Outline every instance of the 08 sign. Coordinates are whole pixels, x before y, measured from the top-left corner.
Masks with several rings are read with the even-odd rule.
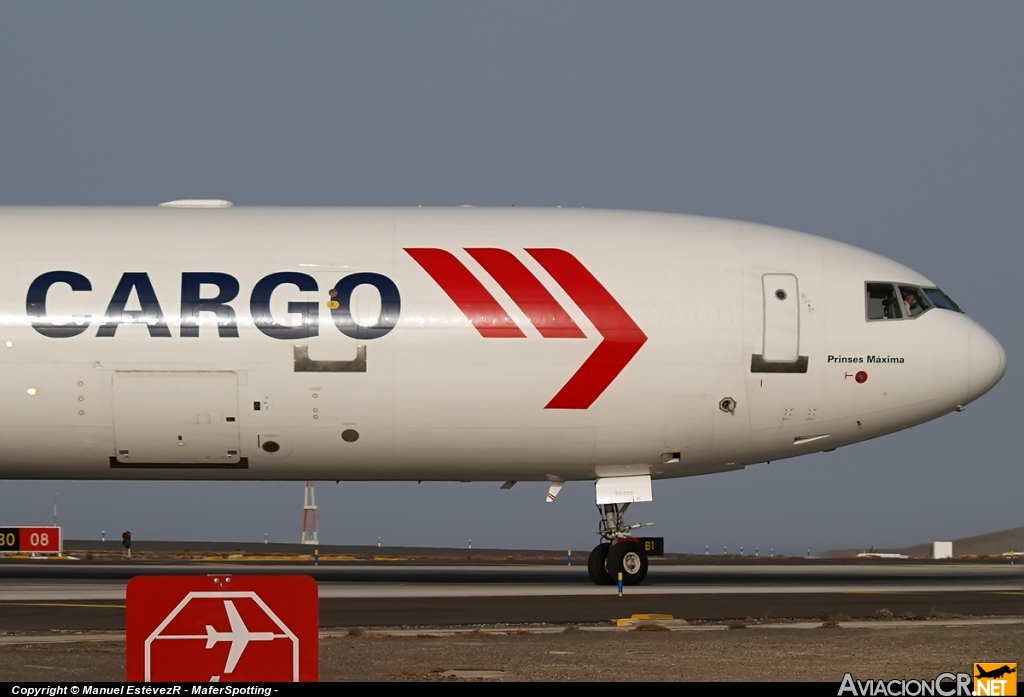
[[[0,552],[17,552],[58,554],[62,551],[61,536],[61,528],[56,526],[50,527],[8,527],[0,528]]]

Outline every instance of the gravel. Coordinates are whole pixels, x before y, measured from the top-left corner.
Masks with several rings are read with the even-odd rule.
[[[1017,662],[1024,653],[1024,625],[929,626],[915,622],[913,627],[894,622],[874,628],[795,629],[777,626],[769,629],[752,626],[743,631],[589,631],[537,633],[525,628],[443,636],[426,629],[416,635],[390,636],[385,630],[364,632],[361,636],[324,636],[320,643],[320,674],[323,681],[726,681],[840,681],[846,671],[861,680],[882,678],[931,679],[943,672],[970,672],[974,662]],[[119,681],[124,679],[124,642],[103,641],[68,644],[0,645],[0,681]]]

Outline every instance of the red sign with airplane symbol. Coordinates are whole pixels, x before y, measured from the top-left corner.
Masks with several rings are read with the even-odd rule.
[[[133,682],[254,682],[317,681],[319,660],[318,639],[319,620],[317,583],[309,576],[277,576],[214,575],[208,576],[154,576],[133,578],[127,587],[126,680]]]

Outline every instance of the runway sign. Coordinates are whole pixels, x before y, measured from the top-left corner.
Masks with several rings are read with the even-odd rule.
[[[642,537],[644,538],[637,538],[642,545],[645,552],[650,556],[664,556],[664,537]]]
[[[0,528],[0,552],[40,553],[47,554],[60,554],[62,550],[61,529],[58,525],[47,527],[6,527]]]
[[[127,587],[126,656],[126,680],[132,682],[273,682],[318,680],[319,651],[318,646],[319,612],[317,583],[309,576],[210,575],[206,576],[149,576],[132,578]]]

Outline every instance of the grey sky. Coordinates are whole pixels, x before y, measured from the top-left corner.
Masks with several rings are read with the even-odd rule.
[[[562,205],[694,213],[773,224],[842,240],[894,258],[933,279],[1004,344],[1011,367],[999,387],[961,414],[865,444],[734,473],[656,483],[655,502],[633,509],[673,550],[772,549],[788,551],[946,539],[1020,525],[1024,475],[1015,437],[1019,427],[1022,239],[1024,7],[1018,3],[609,3],[583,2],[206,3],[0,3],[0,204],[151,204],[179,197],[224,197],[242,205]],[[592,486],[570,483],[555,504],[546,505],[541,483],[499,492],[497,484],[330,484],[317,485],[323,542],[451,545],[589,547],[596,543]],[[297,540],[301,521],[300,484],[0,482],[0,524],[49,522],[52,492],[60,491],[60,517],[70,538],[131,529],[137,538]]]

